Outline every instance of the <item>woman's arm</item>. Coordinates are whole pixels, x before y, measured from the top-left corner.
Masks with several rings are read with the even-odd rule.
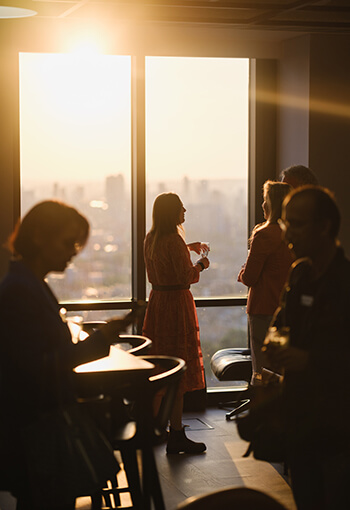
[[[43,364],[51,366],[53,371],[58,355],[62,368],[71,369],[80,364],[94,360],[108,355],[111,343],[116,342],[119,334],[135,319],[132,313],[123,318],[109,321],[104,327],[87,337],[84,341],[73,344],[68,326],[60,317],[57,308],[57,314],[49,301],[43,300],[41,295],[36,293],[22,285],[16,285],[6,291],[6,295],[0,297],[0,317],[4,325],[2,331],[0,342],[1,346],[0,351],[13,367],[23,375],[28,374],[39,373],[42,369]]]
[[[198,254],[202,253],[201,252],[201,243],[199,242],[195,242],[187,244],[187,248],[191,251],[193,251]]]
[[[203,270],[202,263],[205,269],[209,267],[209,260],[205,257],[200,258],[195,264],[192,263],[189,252],[188,247],[180,235],[175,235],[171,241],[171,248],[170,250],[173,267],[178,281],[185,285],[189,285],[199,281],[199,273]]]
[[[271,240],[264,230],[256,231],[253,237],[247,259],[238,276],[238,281],[249,287],[253,287],[257,283],[266,260],[271,252]]]
[[[193,251],[199,255],[203,253],[208,253],[210,250],[210,248],[208,244],[200,242],[195,242],[187,244],[188,249],[191,251]]]

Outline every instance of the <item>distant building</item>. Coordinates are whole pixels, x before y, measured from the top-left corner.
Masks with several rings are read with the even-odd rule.
[[[109,210],[113,213],[120,209],[123,205],[125,201],[125,180],[122,174],[107,176],[105,182],[105,191],[106,201],[109,207]]]

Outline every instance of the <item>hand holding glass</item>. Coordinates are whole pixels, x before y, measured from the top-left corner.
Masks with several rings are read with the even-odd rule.
[[[202,257],[208,257],[210,250],[210,243],[208,242],[201,242],[201,253],[200,253]]]

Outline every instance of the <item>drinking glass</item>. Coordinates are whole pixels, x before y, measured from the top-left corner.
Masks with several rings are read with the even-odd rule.
[[[208,257],[210,250],[210,243],[208,242],[201,242],[201,256],[204,257]]]

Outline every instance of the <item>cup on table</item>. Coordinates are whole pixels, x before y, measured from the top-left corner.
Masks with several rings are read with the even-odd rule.
[[[208,257],[210,250],[210,243],[208,242],[201,242],[201,256],[204,257]]]

